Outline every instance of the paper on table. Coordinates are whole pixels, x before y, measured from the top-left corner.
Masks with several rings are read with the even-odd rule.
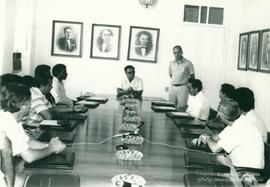
[[[188,113],[184,112],[171,112],[171,114],[175,116],[179,116],[190,117],[190,115]]]
[[[53,126],[62,126],[56,122],[58,121],[56,120],[43,120],[40,124],[40,125]]]
[[[165,106],[156,106],[155,108],[163,110],[176,110],[176,108],[175,107]]]
[[[87,101],[84,100],[77,102],[77,104],[90,105],[94,105],[99,104],[97,102]]]

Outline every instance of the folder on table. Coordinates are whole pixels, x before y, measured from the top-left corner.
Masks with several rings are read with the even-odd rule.
[[[83,100],[78,102],[77,103],[77,104],[81,104],[87,107],[88,108],[95,108],[99,106],[99,103],[97,102]]]
[[[184,175],[184,183],[186,187],[218,187],[216,186],[225,187],[231,187],[235,186],[233,182],[230,178],[223,176],[207,175],[206,173],[205,175],[201,174],[189,173]]]
[[[153,111],[158,112],[166,112],[175,111],[178,110],[174,107],[170,106],[158,106],[152,105],[151,108]]]
[[[23,187],[65,187],[80,187],[80,178],[78,175],[68,174],[44,174],[34,173],[32,174],[27,176],[25,180],[24,185]]]
[[[104,104],[108,101],[108,98],[96,96],[92,96],[92,97],[86,99],[86,101],[92,101]]]
[[[164,100],[160,100],[156,101],[152,101],[151,104],[151,105],[162,106],[170,106],[175,107],[175,104],[173,102]]]
[[[206,124],[205,126],[205,122],[197,119],[174,119],[174,121],[177,126],[184,127],[200,128],[205,128]]]
[[[187,138],[198,138],[201,134],[205,133],[205,129],[196,128],[180,127],[180,132],[182,136],[182,137]]]
[[[186,112],[169,112],[165,113],[168,114],[166,115],[172,118],[188,119],[193,119],[195,118],[191,116]]]
[[[40,124],[40,129],[45,130],[49,130],[66,131],[72,131],[77,127],[78,123],[77,121],[63,120],[43,120]]]
[[[45,142],[49,142],[51,139],[51,138],[55,137],[59,137],[59,138],[62,142],[70,144],[71,142],[72,144],[75,138],[75,134],[76,135],[74,131],[70,132],[54,131],[46,131],[42,133],[38,138],[39,141]]]
[[[49,156],[39,160],[37,160],[31,163],[25,163],[25,168],[46,169],[73,169],[75,155],[73,152],[65,151],[63,152],[58,154],[54,154],[50,155]]]
[[[58,113],[57,115],[57,119],[61,119],[76,120],[80,120],[82,121],[86,119],[87,117],[87,113],[83,113],[71,112],[64,112],[62,113]]]
[[[209,171],[222,172],[230,172],[230,167],[225,165],[224,165],[217,160],[217,156],[219,156],[215,154],[203,153],[204,152],[187,151],[184,156],[185,160],[185,164],[186,168],[191,169],[204,169]]]

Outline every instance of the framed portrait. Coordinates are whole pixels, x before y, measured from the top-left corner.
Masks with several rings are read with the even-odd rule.
[[[92,24],[91,48],[90,54],[90,58],[96,58],[105,59],[118,60],[119,58],[120,48],[120,44],[121,26],[117,25],[112,25],[96,24]]]
[[[52,42],[51,55],[56,56],[78,57],[81,57],[82,53],[82,36],[83,24],[82,22],[78,22],[64,21],[55,20],[53,21],[52,32]]]
[[[239,42],[238,59],[238,69],[241,70],[247,70],[247,66],[248,50],[248,45],[249,37],[249,33],[241,33],[239,36]]]
[[[261,72],[266,72],[270,73],[270,29],[264,29],[266,30],[262,30],[261,35],[260,55],[260,59],[259,70]]]
[[[129,42],[127,60],[132,60],[136,61],[149,62],[156,63],[157,59],[157,55],[159,38],[159,31],[161,31],[157,28],[151,28],[143,27],[131,26],[130,29]]]
[[[259,49],[260,35],[260,31],[253,31],[249,33],[248,50],[248,70],[256,71],[258,70],[259,58]]]

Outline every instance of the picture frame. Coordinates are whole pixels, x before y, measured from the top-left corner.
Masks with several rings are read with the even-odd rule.
[[[247,68],[248,51],[249,34],[248,32],[246,33],[241,33],[239,36],[239,42],[238,59],[238,70],[245,70],[246,72]]]
[[[53,20],[52,31],[52,40],[51,55],[54,56],[78,57],[82,57],[82,41],[83,27],[83,23],[81,22],[67,21]]]
[[[259,71],[262,72],[270,73],[270,29],[265,29],[261,31],[261,36],[260,49],[260,58]]]
[[[260,36],[260,31],[253,31],[249,33],[248,50],[248,70],[254,71],[258,71],[259,60],[259,56]]]
[[[120,25],[116,25],[96,24],[92,24],[91,46],[90,53],[90,58],[106,59],[115,60],[119,60],[120,50],[120,45],[121,27]]]
[[[159,33],[160,29],[156,28],[143,27],[135,26],[130,26],[129,42],[127,60],[156,63],[157,61],[158,44],[159,40]]]

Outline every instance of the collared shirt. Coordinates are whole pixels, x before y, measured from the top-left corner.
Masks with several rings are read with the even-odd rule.
[[[188,80],[190,75],[194,74],[194,71],[193,64],[188,60],[183,57],[180,61],[181,62],[176,62],[175,60],[171,61],[169,67],[169,74],[171,77],[171,85],[187,84]]]
[[[9,139],[11,141],[12,147],[13,156],[14,156],[21,153],[25,150],[29,148],[28,141],[29,141],[29,137],[26,135],[21,123],[18,123],[15,119],[13,115],[9,112],[0,111],[0,131],[2,131],[6,133],[6,135]]]
[[[196,96],[189,96],[188,103],[187,102],[188,107],[186,111],[188,113],[192,116],[198,119],[205,120],[207,120],[209,115],[209,112],[210,108],[206,98],[205,97],[202,92],[201,90],[200,92],[198,92]]]
[[[52,106],[48,100],[46,98],[40,90],[40,89],[36,87],[33,87],[30,89],[31,93],[31,107],[30,112],[28,118],[30,119],[29,123],[41,122],[43,119],[43,117],[39,114],[40,112],[45,110],[49,110]]]
[[[253,110],[251,110],[245,115],[250,122],[257,128],[261,135],[265,143],[267,140],[267,131],[265,126],[262,120],[258,114]]]
[[[262,137],[256,127],[242,114],[231,126],[227,126],[219,135],[220,140],[218,141],[218,145],[226,151],[229,155],[234,166],[239,167],[248,167],[261,169],[264,168],[264,145]]]
[[[56,100],[57,105],[58,104],[73,105],[73,101],[69,98],[67,97],[64,85],[64,84],[63,80],[61,83],[56,77],[53,77],[53,87],[51,91],[51,92],[53,96]]]
[[[136,76],[135,76],[133,80],[130,83],[129,80],[128,81],[127,77],[123,78],[121,81],[121,83],[119,87],[120,88],[124,90],[126,90],[130,87],[134,88],[133,89],[133,90],[138,91],[143,90],[143,80]]]

